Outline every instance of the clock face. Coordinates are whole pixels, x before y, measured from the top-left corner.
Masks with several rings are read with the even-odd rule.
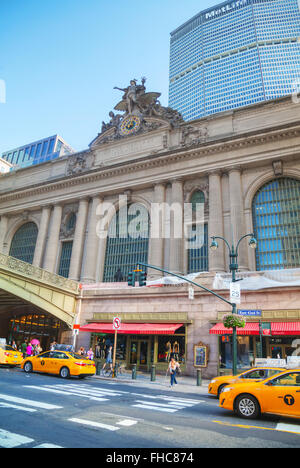
[[[120,127],[120,131],[122,135],[130,135],[135,133],[139,130],[141,125],[141,121],[139,117],[137,116],[130,116],[126,118],[125,118],[122,123]]]

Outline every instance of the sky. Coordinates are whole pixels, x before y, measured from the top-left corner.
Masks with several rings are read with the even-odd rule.
[[[147,0],[136,2],[125,0],[0,0],[0,153],[58,133],[77,151],[85,150],[100,131],[102,121],[109,122],[108,114],[122,98],[122,93],[112,88],[116,86],[123,88],[128,86],[130,79],[140,79],[147,76],[147,91],[162,92],[161,104],[168,105],[170,33],[199,12],[221,2],[214,0]]]

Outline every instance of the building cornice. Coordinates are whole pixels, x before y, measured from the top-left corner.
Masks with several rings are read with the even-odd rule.
[[[191,160],[195,158],[199,161],[201,157],[237,151],[270,143],[274,143],[285,140],[296,138],[300,136],[300,120],[291,124],[249,133],[237,135],[233,135],[217,140],[209,141],[203,144],[188,148],[174,147],[164,152],[146,156],[142,158],[128,161],[104,167],[91,168],[86,172],[75,175],[64,176],[53,181],[47,181],[41,184],[37,184],[28,188],[22,188],[5,193],[0,195],[0,203],[16,200],[52,192],[59,190],[69,189],[76,186],[88,184],[105,179],[146,170],[153,168],[168,166],[183,161]],[[173,177],[180,177],[180,173],[171,175]],[[238,165],[240,166],[244,163],[239,160]],[[88,149],[87,154],[92,153]],[[165,180],[165,174],[161,175]],[[83,195],[87,196],[90,194],[86,193]]]

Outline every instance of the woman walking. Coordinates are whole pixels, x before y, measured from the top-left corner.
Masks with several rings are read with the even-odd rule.
[[[177,383],[176,376],[177,374],[180,370],[180,366],[178,362],[173,358],[171,358],[169,365],[168,370],[170,373],[170,379],[171,377],[170,383],[170,387],[173,388]]]

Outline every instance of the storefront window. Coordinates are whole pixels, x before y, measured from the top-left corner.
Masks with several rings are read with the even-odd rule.
[[[110,346],[114,346],[114,334],[92,334],[92,340],[95,353],[95,357],[103,359],[107,358],[106,357],[107,351]],[[116,361],[126,361],[126,345],[127,339],[126,335],[118,335],[117,340]],[[96,347],[99,342],[99,348],[97,353]]]
[[[164,362],[168,363],[171,357],[173,357],[180,362],[183,363],[185,362],[185,336],[171,335],[173,336],[158,336],[158,355],[157,362]]]
[[[252,366],[254,360],[253,341],[252,337],[247,337],[237,336],[238,348],[238,363],[237,365],[239,369],[248,368]],[[232,359],[232,336],[222,336],[221,341],[220,368],[231,369],[233,364]]]

